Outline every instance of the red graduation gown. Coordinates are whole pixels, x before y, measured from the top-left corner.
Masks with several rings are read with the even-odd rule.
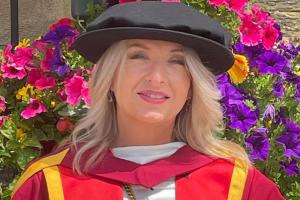
[[[227,160],[205,155],[198,152],[187,145],[182,147],[169,157],[157,160],[143,165],[115,157],[110,150],[107,151],[102,161],[95,164],[93,168],[89,170],[87,177],[83,178],[76,175],[72,172],[72,159],[75,153],[71,148],[63,151],[58,151],[36,161],[31,163],[17,184],[12,197],[12,200],[30,199],[35,200],[59,199],[72,200],[86,199],[123,200],[123,196],[122,183],[138,184],[148,188],[152,187],[172,177],[175,177],[176,193],[176,200],[188,200],[192,199],[203,200],[211,199],[254,200],[280,200],[284,199],[274,183],[253,167],[249,168],[244,168],[233,161]]]

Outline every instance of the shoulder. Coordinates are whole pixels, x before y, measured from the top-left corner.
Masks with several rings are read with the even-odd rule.
[[[267,200],[284,200],[284,198],[280,192],[279,188],[277,186],[272,180],[267,177],[256,168],[254,167],[253,167],[249,170],[247,180],[245,187],[243,199],[248,200],[252,199]]]
[[[46,194],[47,194],[45,173],[46,173],[50,170],[55,170],[55,167],[61,163],[65,157],[69,150],[69,148],[64,148],[66,149],[61,149],[40,158],[29,163],[26,169],[21,176],[17,182],[12,193],[12,200],[25,199],[46,199],[44,198],[39,198]]]

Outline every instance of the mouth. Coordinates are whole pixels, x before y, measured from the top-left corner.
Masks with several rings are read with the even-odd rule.
[[[156,104],[164,103],[166,100],[170,98],[170,96],[162,92],[158,91],[149,90],[145,90],[137,93],[141,98],[141,99],[149,103]]]
[[[164,93],[159,91],[146,90],[144,91],[139,92],[136,94],[149,97],[155,99],[168,99],[171,97],[169,96],[168,95]]]

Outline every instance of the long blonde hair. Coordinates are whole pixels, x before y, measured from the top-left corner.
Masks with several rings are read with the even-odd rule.
[[[198,55],[190,48],[184,46],[184,51],[188,73],[190,73],[192,85],[192,98],[189,104],[184,105],[182,109],[178,114],[176,118],[173,134],[173,140],[185,142],[194,149],[202,153],[223,158],[237,159],[251,165],[249,158],[243,147],[235,143],[218,138],[217,134],[223,132],[223,113],[221,104],[219,102],[221,97],[220,93],[217,89],[215,77],[202,63]],[[59,147],[70,145],[76,149],[76,153],[73,162],[73,170],[81,175],[89,169],[102,154],[101,153],[108,149],[114,141],[118,135],[117,126],[115,102],[109,102],[107,96],[109,93],[113,78],[116,74],[117,69],[122,67],[126,58],[127,46],[128,40],[121,40],[110,46],[100,58],[89,81],[91,104],[87,114],[79,120],[71,135],[60,143]],[[91,152],[89,158],[83,163],[80,162],[86,152]],[[81,144],[79,149],[78,147],[79,142]]]

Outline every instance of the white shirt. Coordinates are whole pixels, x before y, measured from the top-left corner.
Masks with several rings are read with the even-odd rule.
[[[112,149],[113,156],[120,158],[131,161],[136,163],[143,164],[159,159],[163,158],[168,157],[177,151],[182,146],[187,144],[183,142],[171,142],[171,143],[159,145],[143,146],[116,147]],[[135,195],[137,200],[175,200],[175,187],[174,176],[166,181],[159,184],[153,187],[152,190],[144,187],[136,185],[132,185],[132,189]],[[127,193],[123,189],[124,200],[129,200]]]

